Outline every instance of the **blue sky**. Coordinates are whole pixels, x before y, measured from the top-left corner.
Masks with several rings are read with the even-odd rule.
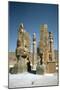
[[[37,46],[39,41],[40,35],[40,25],[43,24],[47,24],[48,26],[48,31],[49,31],[53,32],[54,36],[54,48],[57,49],[58,47],[58,5],[48,4],[35,4],[31,3],[33,4],[29,3],[22,3],[18,2],[20,3],[16,2],[10,2],[8,3],[9,5],[9,22],[8,20],[9,24],[9,51],[15,51],[16,47],[17,38],[18,34],[17,36],[18,30],[18,26],[19,28],[20,23],[23,23],[26,31],[30,34],[30,38],[31,40],[32,41],[32,36],[34,32],[36,33],[37,41]],[[33,43],[31,42],[31,44]]]

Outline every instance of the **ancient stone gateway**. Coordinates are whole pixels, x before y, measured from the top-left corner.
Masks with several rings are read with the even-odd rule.
[[[29,62],[29,58],[30,46],[30,41],[29,34],[25,31],[24,26],[23,24],[20,24],[18,31],[18,37],[17,41],[16,54],[17,60],[18,72],[23,72],[27,71],[27,62]]]
[[[56,62],[54,58],[54,54],[53,41],[53,33],[52,32],[48,32],[48,28],[47,24],[43,24],[42,26],[41,24],[40,33],[40,37],[39,50],[40,62],[40,66],[45,70],[43,70],[44,72],[45,73],[52,73],[56,72]],[[44,67],[45,68],[43,68],[43,67]]]
[[[30,72],[32,69],[32,71],[36,71],[37,74],[52,73],[54,73],[56,70],[56,63],[54,58],[54,54],[53,41],[53,36],[52,32],[48,32],[48,28],[47,24],[45,24],[41,25],[40,32],[40,40],[38,50],[39,48],[39,61],[37,58],[38,55],[37,54],[36,38],[36,34],[34,33],[33,32],[33,37],[32,41],[34,42],[32,42],[33,48],[33,54],[31,56],[32,56],[32,60],[30,60],[30,54],[31,54],[30,49],[30,43],[31,45],[30,41],[30,37],[28,33],[29,32],[26,32],[23,24],[20,24],[19,28],[18,29],[18,36],[17,41],[16,54],[17,62],[16,66],[17,68],[17,72],[20,73],[27,71]],[[32,63],[32,67],[31,65]]]

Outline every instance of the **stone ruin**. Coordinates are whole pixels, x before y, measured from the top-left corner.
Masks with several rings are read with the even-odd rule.
[[[33,43],[33,49],[32,60],[30,60],[30,53],[31,55],[30,48],[30,37],[28,33],[29,32],[26,32],[23,24],[20,24],[18,31],[17,45],[16,49],[16,53],[17,63],[15,65],[15,72],[18,73],[26,72],[26,71],[38,74],[51,73],[57,72],[56,71],[56,63],[54,57],[53,41],[53,36],[52,32],[48,32],[48,29],[47,24],[45,24],[41,25],[40,34],[40,40],[38,48],[38,49],[37,51],[36,40],[36,35],[34,32],[33,37],[33,41],[32,39]],[[39,59],[36,58],[39,57]]]
[[[24,29],[24,27],[22,23],[19,27],[18,36],[17,43],[16,54],[17,60],[18,72],[22,72],[27,71],[27,64],[29,61],[29,57],[30,49],[29,51],[30,47],[30,39],[29,35]]]

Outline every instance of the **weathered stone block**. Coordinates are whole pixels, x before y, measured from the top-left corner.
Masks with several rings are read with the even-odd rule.
[[[55,73],[56,71],[56,62],[55,61],[51,61],[47,63],[47,73]]]
[[[25,59],[21,59],[20,61],[19,59],[18,66],[18,73],[26,72],[27,71],[27,67]]]
[[[44,66],[42,65],[37,65],[36,70],[36,74],[44,74]]]

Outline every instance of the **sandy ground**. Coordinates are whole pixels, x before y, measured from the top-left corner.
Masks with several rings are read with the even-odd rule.
[[[58,76],[55,72],[55,74],[49,74],[39,75],[33,74],[26,72],[25,73],[19,74],[9,74],[9,88],[13,88],[22,87],[27,87],[40,86],[47,86],[54,85],[58,85]]]

